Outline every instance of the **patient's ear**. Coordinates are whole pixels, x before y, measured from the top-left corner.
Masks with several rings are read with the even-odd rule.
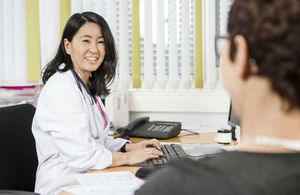
[[[247,42],[244,36],[240,35],[236,35],[234,39],[234,43],[236,48],[235,61],[234,63],[238,66],[238,73],[241,79],[245,80],[246,79],[247,79],[251,72],[251,70],[250,72],[251,66],[249,62],[249,52]]]
[[[64,42],[64,46],[67,54],[71,55],[71,44],[65,37]]]

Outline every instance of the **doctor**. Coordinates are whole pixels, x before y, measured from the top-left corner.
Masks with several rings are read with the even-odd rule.
[[[64,30],[57,54],[54,58],[47,66],[43,75],[43,81],[45,85],[40,95],[38,102],[36,111],[33,122],[32,129],[35,139],[39,163],[36,175],[35,191],[42,194],[54,194],[60,191],[62,187],[66,186],[74,182],[74,176],[92,169],[103,169],[107,167],[139,163],[151,158],[155,158],[163,154],[159,150],[152,148],[146,148],[150,145],[160,148],[159,142],[155,139],[134,144],[130,143],[123,139],[113,139],[108,137],[109,121],[104,107],[99,96],[109,94],[108,85],[114,78],[117,60],[113,36],[105,20],[100,16],[91,12],[85,12],[80,14],[78,13],[71,16],[66,25]]]

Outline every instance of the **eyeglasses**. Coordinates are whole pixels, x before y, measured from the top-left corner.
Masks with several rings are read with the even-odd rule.
[[[225,47],[226,43],[229,38],[228,36],[216,36],[215,39],[215,52],[218,57],[220,57]]]
[[[227,40],[231,39],[230,38],[229,36],[216,36],[215,39],[215,51],[216,55],[220,58],[222,53],[224,50]],[[254,58],[250,58],[249,61],[250,64],[256,64],[256,60]]]

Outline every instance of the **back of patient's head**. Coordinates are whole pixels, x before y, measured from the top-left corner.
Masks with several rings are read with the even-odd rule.
[[[228,32],[232,43],[235,36],[239,34],[245,37],[248,45],[249,57],[257,66],[258,70],[257,75],[269,79],[273,91],[279,95],[287,104],[289,110],[296,109],[300,109],[300,0],[236,0],[233,5],[229,15]],[[234,44],[231,44],[230,55],[231,60],[234,60],[235,50]]]

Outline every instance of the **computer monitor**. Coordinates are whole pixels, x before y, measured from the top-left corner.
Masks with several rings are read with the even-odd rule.
[[[232,126],[231,127],[232,133],[232,138],[233,140],[237,140],[236,129],[237,127],[240,128],[240,120],[233,108],[231,103],[230,105],[228,117],[228,125]]]

